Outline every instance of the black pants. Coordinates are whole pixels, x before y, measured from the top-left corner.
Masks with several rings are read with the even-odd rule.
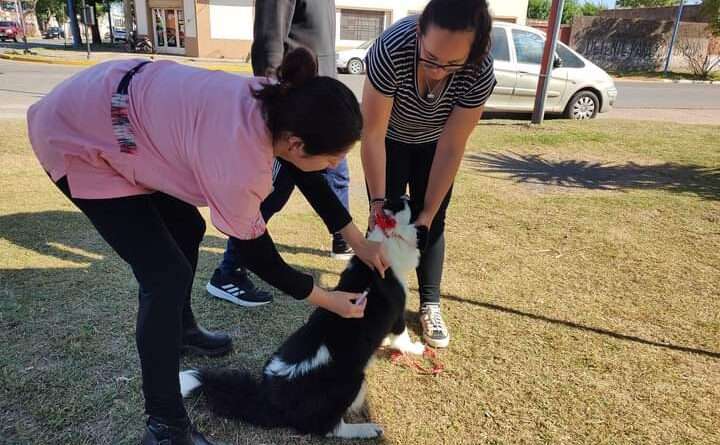
[[[386,199],[396,199],[406,194],[409,185],[409,194],[412,205],[413,215],[417,216],[422,211],[430,173],[436,149],[436,143],[417,144],[406,144],[386,139]],[[421,256],[419,265],[416,271],[420,289],[420,303],[440,303],[440,287],[443,269],[445,248],[444,233],[446,211],[451,198],[452,186],[444,199],[429,229],[428,246]]]
[[[89,219],[103,238],[131,268],[139,284],[139,308],[137,317],[136,340],[141,365],[146,414],[169,419],[179,419],[187,416],[181,397],[178,378],[182,329],[196,326],[190,303],[191,289],[198,258],[198,249],[205,232],[205,222],[195,207],[163,193],[108,199],[77,199],[70,196],[67,179],[63,178],[55,184]]]

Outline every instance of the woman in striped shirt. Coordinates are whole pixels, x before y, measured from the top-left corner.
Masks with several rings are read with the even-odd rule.
[[[421,322],[425,341],[433,347],[447,347],[450,335],[440,313],[440,287],[444,258],[444,219],[451,195],[453,182],[463,156],[467,140],[483,111],[483,106],[495,86],[493,62],[489,54],[491,19],[486,0],[431,0],[420,16],[413,16],[400,20],[381,35],[369,51],[366,60],[367,72],[362,103],[362,109],[365,125],[362,138],[362,160],[371,201],[370,226],[374,227],[374,218],[385,200],[402,196],[408,187],[415,208],[416,226],[428,229],[426,242],[417,271],[420,286]]]

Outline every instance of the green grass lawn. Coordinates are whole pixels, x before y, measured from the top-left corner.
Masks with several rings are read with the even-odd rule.
[[[446,370],[437,376],[422,375],[379,356],[370,370],[366,417],[386,428],[382,444],[720,444],[720,168],[720,127],[598,120],[590,122],[548,121],[540,128],[509,120],[483,121],[472,136],[448,217],[444,309],[453,336],[450,349],[439,354]],[[111,252],[80,213],[53,187],[32,156],[22,121],[0,121],[0,419],[0,444],[137,444],[143,421],[138,362],[133,339],[136,287],[128,268]],[[219,359],[184,358],[182,367],[241,364],[258,371],[273,349],[306,318],[312,308],[280,294],[272,305],[248,310],[209,298],[203,288],[224,251],[224,237],[210,227],[202,247],[194,295],[195,313],[206,327],[230,331],[236,344],[233,354]],[[298,196],[269,225],[288,262],[311,272],[328,287],[334,284],[343,265],[327,257],[330,239],[303,199]],[[340,442],[298,435],[288,430],[262,430],[212,417],[201,397],[186,402],[193,421],[218,441],[235,444],[295,444]],[[364,222],[366,215],[358,152],[351,155],[353,215]],[[408,306],[413,331],[417,332],[415,278]]]

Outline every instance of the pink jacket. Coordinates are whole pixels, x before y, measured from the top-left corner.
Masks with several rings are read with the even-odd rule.
[[[112,130],[110,111],[111,98],[124,74],[141,61],[135,59],[104,63],[85,70],[65,81],[28,110],[28,124],[30,141],[38,159],[54,181],[67,175],[72,197],[86,199],[114,198],[160,191],[196,206],[209,206],[212,222],[220,231],[241,239],[253,239],[265,232],[265,224],[260,213],[260,204],[272,190],[272,140],[262,116],[261,105],[250,93],[250,88],[257,88],[268,79],[240,77],[222,72],[194,68],[168,61],[158,61],[144,66],[131,80],[129,118],[135,133],[137,148],[134,153],[122,153]]]

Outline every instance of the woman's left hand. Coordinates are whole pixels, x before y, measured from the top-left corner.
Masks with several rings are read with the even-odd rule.
[[[375,270],[384,278],[385,270],[390,266],[384,248],[381,243],[367,240],[354,224],[350,223],[342,229],[340,232],[345,240],[353,249],[358,258],[364,262],[369,267]]]
[[[365,264],[374,269],[384,278],[385,271],[388,267],[388,262],[384,248],[382,243],[371,241],[363,238],[358,244],[357,246],[353,246],[355,253]]]

